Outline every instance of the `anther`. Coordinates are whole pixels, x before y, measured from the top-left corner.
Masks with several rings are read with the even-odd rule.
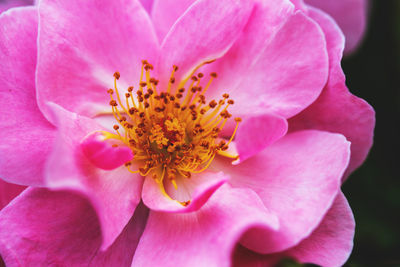
[[[119,72],[115,72],[113,76],[118,80],[120,77],[120,73]]]

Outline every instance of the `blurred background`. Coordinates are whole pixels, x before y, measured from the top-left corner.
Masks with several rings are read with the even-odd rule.
[[[400,266],[400,126],[400,0],[373,0],[371,6],[367,34],[362,44],[356,53],[344,59],[342,65],[347,77],[347,84],[351,92],[369,102],[374,108],[376,112],[376,124],[374,145],[366,162],[344,183],[343,190],[353,210],[356,221],[356,229],[353,252],[346,266]]]

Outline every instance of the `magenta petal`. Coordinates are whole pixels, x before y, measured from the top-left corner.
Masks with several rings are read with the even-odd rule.
[[[282,259],[287,257],[294,258],[301,263],[309,263],[316,264],[320,266],[329,267],[343,266],[350,254],[353,246],[353,242],[355,223],[351,210],[343,194],[339,192],[332,206],[327,213],[321,223],[313,232],[310,236],[303,240],[296,246],[280,253],[265,255],[258,254],[251,251],[240,246],[236,248],[233,258],[235,267],[248,266],[261,267],[273,266]]]
[[[342,135],[316,131],[303,131],[287,135],[276,142],[257,155],[238,165],[232,166],[229,161],[223,162],[219,161],[215,162],[223,171],[231,176],[230,182],[233,186],[253,189],[260,197],[268,209],[277,214],[280,222],[280,231],[270,233],[263,243],[255,243],[245,239],[243,243],[247,247],[260,253],[270,253],[280,251],[295,245],[310,234],[320,222],[331,205],[339,190],[343,173],[347,166],[350,154],[349,149],[350,145]]]
[[[240,84],[230,92],[233,98],[241,102],[232,111],[243,114],[264,110],[270,113],[274,113],[287,118],[296,114],[312,103],[319,95],[326,82],[328,73],[328,58],[325,39],[323,33],[316,23],[302,13],[298,12],[287,20],[285,24],[279,31],[271,42],[267,45],[255,64],[251,67]]]
[[[46,170],[46,175],[47,187],[54,189],[68,189],[76,191],[87,196],[98,214],[103,236],[103,241],[102,250],[111,245],[130,219],[136,207],[140,200],[143,178],[139,175],[132,174],[123,166],[111,171],[106,171],[99,169],[92,165],[83,153],[80,144],[82,139],[90,132],[103,129],[93,121],[94,120],[71,113],[52,103],[48,108],[54,113],[50,115],[58,127],[59,133],[52,152],[47,163]]]
[[[184,77],[187,77],[195,67],[201,64],[218,58],[225,54],[239,36],[251,13],[253,5],[253,1],[243,0],[197,0],[174,25],[163,41],[158,65],[161,83],[168,79],[173,65],[177,65],[179,69],[176,76],[177,81]]]
[[[0,13],[1,13],[11,8],[16,7],[23,6],[32,5],[34,1],[32,0],[2,0],[0,3]]]
[[[342,0],[336,1],[314,0],[305,0],[305,2],[312,6],[319,8],[327,13],[332,16],[339,25],[344,34],[346,38],[346,42],[345,53],[349,53],[355,50],[359,44],[364,34],[366,27],[367,12],[368,0]]]
[[[123,165],[125,163],[130,161],[133,157],[133,153],[131,149],[127,146],[119,143],[117,147],[113,145],[117,145],[116,142],[111,142],[110,140],[106,140],[106,138],[102,132],[95,132],[88,135],[81,141],[80,146],[84,154],[91,163],[95,165],[95,166],[104,170],[112,170]]]
[[[239,161],[242,162],[247,159],[257,154],[273,143],[278,140],[286,134],[288,127],[286,119],[280,117],[267,114],[256,116],[251,116],[243,120],[240,124],[235,140],[236,147],[240,156]]]
[[[38,42],[39,51],[37,77],[38,102],[45,115],[49,112],[45,103],[49,101],[54,102],[71,111],[88,116],[92,116],[109,109],[108,103],[110,99],[105,89],[112,87],[114,80],[113,73],[118,70],[121,75],[120,86],[136,85],[140,76],[141,60],[146,59],[154,63],[158,53],[158,43],[148,15],[138,0],[126,1],[122,0],[102,1],[89,0],[83,2],[78,0],[60,1],[42,0],[39,8],[40,20],[40,34]]]
[[[282,0],[265,0],[261,1],[256,1],[251,15],[246,25],[237,40],[225,55],[217,60],[213,63],[203,67],[207,73],[218,72],[218,78],[214,80],[211,87],[208,91],[210,98],[219,98],[222,93],[243,89],[237,87],[243,78],[247,75],[252,76],[252,66],[264,52],[269,43],[273,41],[280,30],[294,13],[294,8],[290,1]],[[254,94],[248,94],[253,98],[249,100],[245,99],[234,99],[240,101],[236,105],[242,105],[244,101],[254,102]],[[246,90],[256,90],[261,91],[267,89],[263,86],[256,88],[251,88],[254,86],[246,86]],[[234,106],[229,110],[234,110],[236,106]]]
[[[105,252],[99,251],[101,244],[101,234],[96,214],[87,200],[76,194],[64,191],[54,192],[48,190],[29,188],[8,206],[0,212],[0,252],[7,266],[46,266],[50,265],[65,266],[87,266],[91,264],[95,266],[129,266],[140,236],[143,230],[147,212],[141,208],[134,216],[113,245]]]
[[[340,64],[341,60],[344,43],[343,37],[340,31],[332,19],[322,12],[314,9],[310,9],[310,15],[320,24],[326,35],[329,55],[330,59],[330,74],[328,82],[321,95],[313,104],[301,113],[289,121],[289,131],[295,131],[305,129],[316,129],[333,132],[342,133],[351,143],[351,159],[345,177],[360,165],[365,159],[372,145],[373,139],[373,131],[375,124],[375,113],[371,106],[363,100],[351,94],[348,90],[345,84],[345,78]]]
[[[149,14],[151,14],[152,9],[154,0],[140,0],[140,1],[142,5]]]
[[[144,204],[152,210],[170,212],[188,212],[195,211],[201,208],[207,201],[229,178],[221,172],[217,173],[206,171],[195,175],[188,179],[182,177],[178,177],[176,182],[178,187],[176,190],[168,180],[166,183],[166,191],[170,198],[169,198],[163,194],[157,182],[151,177],[146,177],[143,188],[142,195]],[[188,201],[191,201],[186,207],[181,204]]]
[[[0,126],[2,135],[0,139],[0,177],[8,182],[25,185],[43,186],[44,182],[43,173],[44,163],[49,153],[55,134],[54,128],[43,116],[36,104],[35,84],[37,22],[37,11],[33,6],[11,10],[1,15],[0,20],[0,103]]]
[[[353,247],[353,241],[355,225],[353,214],[346,199],[342,193],[339,193],[335,201],[321,223],[312,234],[298,245],[287,252],[285,254],[295,258],[301,262],[306,263],[311,263],[328,267],[342,266],[349,257]]]
[[[196,1],[194,0],[155,0],[154,3],[151,15],[155,30],[157,34],[160,41],[162,41],[169,31],[178,18],[183,15],[186,10]]]
[[[198,267],[209,266],[230,266],[230,256],[237,242],[243,234],[250,229],[255,228],[274,230],[279,227],[276,217],[267,210],[254,192],[247,189],[232,189],[226,185],[219,189],[201,209],[195,212],[182,214],[174,214],[151,211],[145,230],[137,248],[133,261],[132,266],[169,266],[173,267],[188,266]]]
[[[27,187],[14,184],[8,183],[0,179],[0,210],[4,208],[7,204],[21,193],[21,192]]]

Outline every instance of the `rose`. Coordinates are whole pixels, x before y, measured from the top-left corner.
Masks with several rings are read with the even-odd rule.
[[[130,265],[133,257],[133,265],[227,265],[235,245],[240,240],[235,262],[256,260],[269,261],[290,255],[300,261],[332,266],[342,264],[350,254],[354,224],[351,212],[340,190],[341,179],[346,168],[348,173],[361,164],[372,142],[373,111],[365,102],[348,93],[340,67],[343,39],[334,22],[317,10],[298,11],[287,1],[260,2],[240,1],[198,1],[175,23],[160,47],[147,14],[136,1],[78,3],[74,1],[42,1],[39,8],[40,28],[37,36],[37,8],[24,8],[3,14],[1,36],[3,65],[1,71],[2,113],[1,178],[30,187],[0,212],[0,251],[7,264]],[[226,92],[235,100],[228,112],[224,111],[219,126],[227,119],[219,138],[234,136],[235,122],[230,116],[242,118],[234,141],[222,143],[210,135],[200,135],[217,116],[205,117],[198,105],[184,109],[157,117],[157,103],[165,103],[166,110],[174,108],[169,103],[191,104],[186,95],[198,93],[193,99],[202,101],[202,92],[208,102]],[[140,127],[134,111],[123,112],[124,96],[120,87],[132,83],[140,92],[134,101],[146,119],[142,133],[130,132],[128,123]],[[178,103],[179,83],[192,72],[197,76],[186,82],[183,101]],[[118,120],[113,122],[121,132],[121,139],[107,121],[111,109]],[[184,165],[168,160],[184,150]],[[141,60],[145,58],[142,67],[150,77],[139,82]],[[134,160],[142,151],[159,157]],[[143,135],[151,141],[152,148],[139,144]],[[159,92],[167,92],[169,83],[175,99]],[[205,95],[208,77],[215,78]],[[114,79],[118,86],[106,94]],[[148,99],[143,95],[158,84]],[[130,163],[119,168],[121,157]],[[115,98],[119,87],[123,102]],[[209,157],[195,148],[208,149]],[[132,107],[131,94],[128,89],[127,101]],[[160,10],[173,10],[172,6],[161,6]],[[246,248],[266,255],[251,254]],[[151,160],[157,163],[154,170],[150,166]],[[150,109],[147,119],[145,102]],[[233,167],[229,158],[237,159]],[[156,71],[158,80],[151,80]]]

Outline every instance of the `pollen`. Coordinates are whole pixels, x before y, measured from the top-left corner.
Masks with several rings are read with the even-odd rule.
[[[207,169],[217,154],[233,158],[237,157],[226,152],[232,142],[241,119],[235,118],[236,126],[229,140],[221,141],[218,135],[232,116],[228,111],[228,107],[234,104],[233,100],[229,98],[229,94],[223,94],[220,99],[212,99],[207,102],[205,95],[213,80],[218,77],[216,73],[211,73],[203,88],[203,80],[208,78],[202,73],[193,74],[178,84],[174,76],[178,70],[178,66],[173,66],[170,78],[162,86],[156,78],[151,76],[153,66],[144,59],[142,63],[140,81],[136,90],[131,86],[123,93],[117,88],[117,81],[121,76],[119,72],[114,72],[114,89],[106,90],[110,97],[109,104],[116,121],[114,126],[115,134],[109,134],[110,138],[119,139],[132,150],[135,157],[124,165],[130,172],[154,178],[165,193],[164,186],[167,181],[177,188],[176,180],[178,176],[189,180],[192,174],[199,173]]]

